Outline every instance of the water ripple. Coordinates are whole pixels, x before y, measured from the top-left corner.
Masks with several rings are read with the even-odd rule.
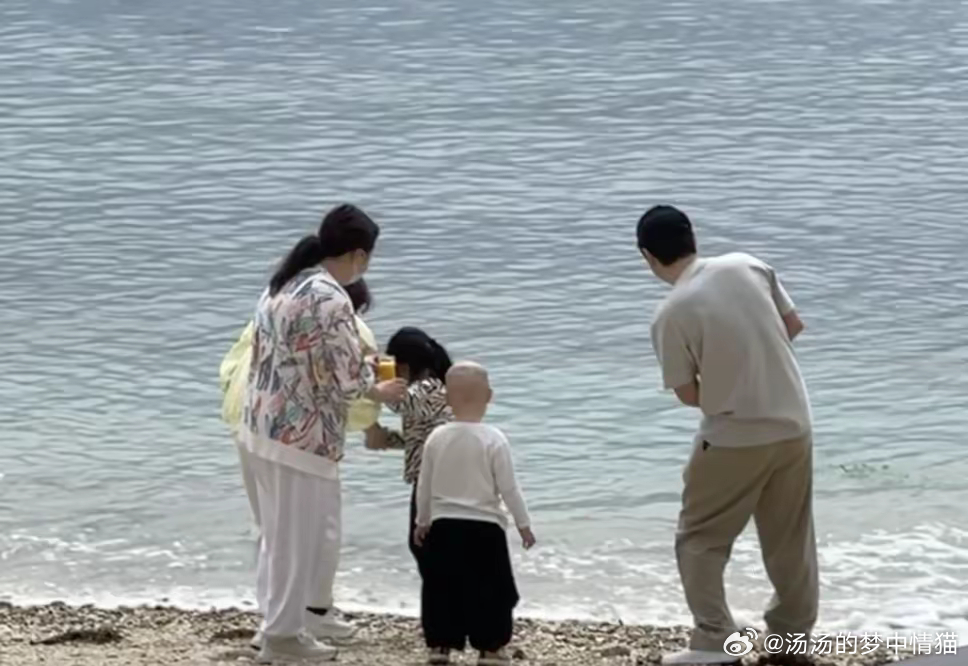
[[[305,3],[4,0],[0,9],[0,276],[3,286],[0,390],[0,553],[4,594],[188,598],[231,598],[250,584],[251,544],[231,445],[218,419],[217,363],[246,319],[272,262],[334,202],[349,199],[370,209],[386,229],[371,275],[378,306],[370,319],[381,340],[402,324],[423,324],[460,356],[474,356],[492,367],[498,398],[492,414],[507,428],[546,549],[517,559],[528,611],[672,621],[684,619],[669,545],[693,417],[660,391],[648,335],[649,314],[663,294],[634,251],[632,229],[643,208],[659,200],[680,203],[695,217],[706,252],[748,249],[776,265],[810,325],[799,347],[817,418],[817,524],[823,536],[824,622],[836,628],[918,622],[954,626],[950,611],[968,594],[963,439],[966,404],[966,225],[968,17],[960,0],[936,0],[928,13],[915,3],[835,0],[701,4],[695,1],[586,3],[568,0],[528,7],[513,2]],[[363,605],[413,606],[415,583],[403,543],[407,493],[398,480],[400,460],[352,448],[347,468],[347,542],[340,591]],[[738,547],[733,582],[739,613],[758,608],[767,588],[749,539]]]

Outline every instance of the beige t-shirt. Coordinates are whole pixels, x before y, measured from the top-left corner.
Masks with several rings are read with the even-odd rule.
[[[668,296],[656,311],[652,327],[653,346],[662,369],[664,387],[672,390],[700,378],[700,409],[704,413],[698,437],[714,446],[734,447],[759,445],[783,441],[807,434],[811,428],[811,414],[808,396],[782,316],[794,310],[794,304],[769,265],[749,255],[736,253],[713,258],[698,259],[681,275]]]

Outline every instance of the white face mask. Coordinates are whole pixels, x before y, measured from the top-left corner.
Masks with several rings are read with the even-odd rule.
[[[353,276],[350,281],[345,284],[353,284],[359,281],[364,275],[368,268],[369,260],[369,256],[362,252],[363,261],[362,259],[362,265],[357,265],[354,261],[354,271]]]

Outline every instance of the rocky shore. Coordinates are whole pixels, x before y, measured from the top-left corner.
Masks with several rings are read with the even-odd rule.
[[[64,666],[156,666],[216,665],[221,663],[254,664],[255,653],[248,645],[258,621],[252,613],[236,610],[188,611],[165,607],[145,607],[108,610],[90,606],[76,607],[55,603],[43,606],[19,607],[0,603],[0,664],[22,666],[41,664]],[[658,627],[576,622],[549,622],[524,619],[517,621],[512,650],[519,666],[643,666],[657,663],[664,652],[683,648],[687,635],[686,627]],[[424,652],[417,620],[394,615],[348,614],[361,629],[354,639],[341,645],[339,663],[354,666],[393,666],[423,663]],[[899,658],[883,646],[870,655],[817,656],[816,665],[869,666],[894,662]],[[754,652],[744,658],[744,664],[753,665],[765,659]],[[475,658],[469,651],[454,663],[475,664]]]

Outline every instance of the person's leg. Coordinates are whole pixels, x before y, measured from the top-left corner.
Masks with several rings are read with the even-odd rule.
[[[236,440],[236,444],[239,457],[240,469],[253,520],[257,529],[259,528],[261,519],[260,514],[258,489],[256,479],[250,463],[251,454],[245,449],[243,445]]]
[[[318,576],[320,581],[319,585],[309,588],[309,598],[307,606],[309,628],[317,638],[347,638],[355,632],[355,627],[337,617],[334,612],[334,583],[340,560],[341,540],[341,485],[339,480],[321,479],[319,503],[319,512],[314,529],[319,533],[319,549],[317,559],[319,566]]]
[[[809,637],[817,618],[819,598],[818,566],[812,507],[812,485],[813,471],[811,438],[807,436],[798,440],[775,445],[778,450],[776,470],[764,488],[755,512],[755,521],[760,541],[765,568],[775,590],[774,596],[765,614],[765,618],[769,632],[781,635],[802,633]]]
[[[252,456],[250,463],[256,473],[260,490],[265,488],[266,492],[260,494],[260,511],[262,515],[264,563],[266,579],[266,608],[262,633],[267,637],[296,637],[304,627],[306,601],[311,585],[320,581],[319,555],[321,539],[317,523],[319,514],[314,505],[320,498],[318,486],[322,480],[284,465]]]
[[[448,638],[451,632],[448,625],[450,619],[446,608],[447,602],[445,597],[446,585],[441,567],[429,566],[426,575],[422,576],[421,589],[421,621],[425,642],[429,649],[447,648]],[[429,550],[432,538],[429,534],[422,547]],[[432,560],[432,556],[428,554],[428,560]]]
[[[338,480],[321,479],[322,483],[320,490],[321,494],[320,502],[316,507],[317,512],[315,529],[318,533],[320,549],[318,559],[321,568],[319,572],[321,583],[318,589],[311,590],[309,607],[321,611],[330,609],[334,602],[333,586],[340,559],[341,537],[341,486]]]
[[[470,618],[469,635],[471,647],[481,652],[485,659],[497,657],[498,653],[510,643],[513,632],[513,610],[519,599],[512,568],[506,532],[496,524],[482,522],[468,521],[471,535],[466,540],[474,545],[472,565],[468,570],[474,574],[471,580],[473,594],[468,595],[467,599]]]
[[[417,485],[415,481],[412,489],[410,502],[408,532],[408,547],[417,565],[421,579],[425,578],[426,570],[426,549],[419,546],[414,542],[416,511],[416,491]]]
[[[266,565],[267,555],[264,540],[260,534],[256,544],[257,569],[256,592],[256,602],[259,613],[264,615],[266,608],[268,589],[268,568]]]
[[[271,561],[274,554],[270,549],[276,545],[275,538],[267,538],[267,532],[275,534],[275,517],[277,513],[274,493],[276,484],[270,463],[252,455],[248,462],[248,466],[256,485],[257,499],[259,511],[260,536],[258,542],[258,551],[256,593],[259,611],[263,618],[258,634],[260,639],[265,627],[265,617],[268,613]]]
[[[257,563],[263,562],[263,541],[261,533],[261,515],[258,483],[250,462],[251,455],[236,438],[236,443],[244,485],[253,519],[257,532],[255,547],[255,552]],[[260,613],[265,613],[265,600],[267,581],[267,573],[261,565],[257,564],[256,601]]]
[[[307,601],[312,590],[322,585],[322,567],[319,556],[322,538],[315,507],[326,497],[322,479],[280,464],[253,456],[250,460],[260,491],[260,512],[262,516],[264,565],[266,573],[266,609],[262,626],[262,639],[257,659],[258,663],[271,663],[277,660],[330,660],[336,657],[337,650],[304,636]]]
[[[448,520],[438,520],[433,523],[430,533],[422,548],[427,549],[424,554],[425,572],[422,585],[421,604],[421,620],[427,647],[458,650],[464,650],[467,630],[462,610],[464,591],[461,587],[462,575],[467,566],[467,548],[460,527],[462,521]]]
[[[687,603],[693,615],[695,624],[689,646],[692,650],[722,652],[725,639],[737,629],[726,602],[723,577],[733,544],[752,516],[771,468],[773,452],[769,446],[734,448],[713,447],[699,441],[683,474],[684,486],[675,546],[679,571]]]
[[[279,465],[253,455],[248,462],[257,486],[261,531],[261,544],[259,558],[257,588],[261,587],[263,591],[260,602],[263,619],[261,631],[264,635],[270,632],[284,632],[278,635],[296,635],[299,629],[298,625],[293,629],[288,626],[283,611],[285,597],[284,590],[288,569],[285,555],[287,530],[281,508],[282,498],[278,495],[282,492]]]

